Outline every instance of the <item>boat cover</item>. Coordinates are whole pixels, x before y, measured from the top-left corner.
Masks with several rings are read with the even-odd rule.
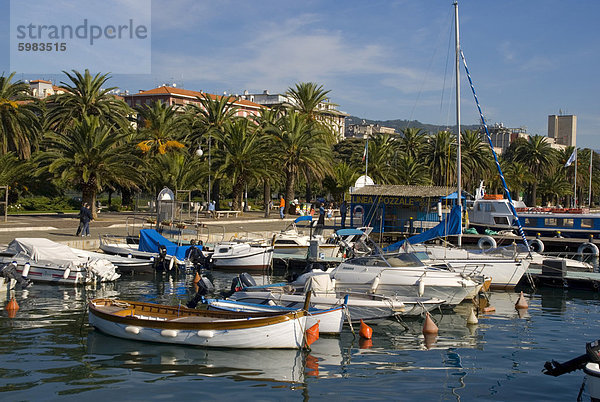
[[[419,234],[397,242],[388,246],[383,249],[385,252],[389,252],[397,250],[407,242],[410,244],[418,244],[436,238],[459,234],[460,230],[461,221],[460,206],[454,206],[448,216],[437,225],[431,229]]]
[[[178,260],[183,261],[185,260],[187,250],[193,246],[178,246],[158,233],[155,229],[142,229],[140,232],[140,239],[138,249],[140,251],[159,253],[159,246],[165,246],[167,251],[167,255],[171,256],[175,256]],[[200,248],[202,247],[198,246],[196,247]]]
[[[78,256],[66,245],[60,244],[45,238],[15,238],[9,245],[6,251],[16,254],[20,254],[26,256],[34,261],[49,261],[61,265],[68,265],[72,263],[83,263],[87,262],[87,258],[82,258]]]

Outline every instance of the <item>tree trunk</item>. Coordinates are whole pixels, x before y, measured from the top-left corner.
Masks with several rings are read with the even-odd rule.
[[[122,201],[122,206],[125,207],[131,207],[133,203],[133,195],[132,191],[128,188],[121,187],[121,191]]]
[[[270,182],[268,178],[265,178],[263,182],[263,186],[264,206],[265,210],[264,217],[266,218],[270,216],[270,209],[271,193]]]
[[[111,206],[112,202],[112,196],[113,192],[114,191],[110,190],[108,192],[108,206]]]
[[[233,187],[233,210],[239,211],[242,209],[241,206],[243,194],[244,184],[244,182],[240,180],[241,181],[236,181],[236,182]]]
[[[306,198],[307,202],[310,202],[312,199],[312,187],[311,189],[312,179],[311,174],[309,170],[307,168],[306,173]]]
[[[96,192],[95,186],[83,185],[82,188],[82,202],[87,203],[91,206],[91,210],[93,218],[97,219],[96,196]]]
[[[285,204],[285,211],[287,211],[288,210],[290,205],[294,198],[294,190],[296,174],[292,171],[288,171],[286,174],[286,181]]]

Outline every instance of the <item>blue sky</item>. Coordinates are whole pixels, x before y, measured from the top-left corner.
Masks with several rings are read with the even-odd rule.
[[[249,92],[282,92],[299,81],[315,81],[331,91],[331,100],[347,113],[369,119],[415,119],[425,123],[454,125],[453,9],[451,0],[345,1],[246,1],[152,0],[152,75],[112,75],[111,84],[134,92],[173,82],[185,88],[220,94]],[[547,134],[547,115],[560,112],[578,115],[577,146],[599,149],[600,113],[598,67],[600,63],[600,1],[533,0],[521,1],[461,0],[459,4],[461,45],[467,59],[484,113],[489,123],[501,122],[508,127],[526,127],[530,134]],[[8,0],[0,0],[0,45],[5,48],[0,59],[0,71],[8,72]],[[462,93],[462,120],[465,125],[478,123],[478,115],[463,72]],[[38,75],[16,73],[19,79],[44,78],[59,82],[65,77],[44,73],[42,64]]]

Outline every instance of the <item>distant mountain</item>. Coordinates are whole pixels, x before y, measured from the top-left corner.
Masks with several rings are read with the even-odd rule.
[[[409,127],[421,128],[430,133],[434,133],[443,130],[448,130],[452,131],[456,127],[455,125],[449,126],[445,126],[422,123],[416,120],[411,121],[399,119],[382,121],[380,120],[371,120],[353,116],[346,117],[346,126],[353,124],[363,124],[363,120],[367,124],[378,124],[385,127],[394,128],[397,133],[402,129]],[[463,125],[460,129],[479,130],[480,129],[480,125]]]

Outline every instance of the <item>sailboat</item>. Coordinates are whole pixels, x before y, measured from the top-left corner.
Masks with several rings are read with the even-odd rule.
[[[465,274],[471,274],[475,272],[491,279],[491,288],[506,289],[515,287],[528,268],[530,261],[526,259],[527,255],[522,253],[515,247],[508,249],[490,249],[485,252],[462,249],[462,199],[461,167],[460,74],[460,65],[461,55],[477,105],[500,176],[508,198],[512,202],[496,155],[492,145],[488,129],[476,96],[471,78],[469,74],[465,59],[460,48],[459,33],[458,2],[454,0],[455,17],[456,81],[457,173],[457,204],[447,218],[431,230],[393,244],[383,249],[388,252],[400,249],[406,253],[414,253],[425,263],[435,267],[444,268]],[[453,248],[423,244],[425,241],[449,235],[458,235],[458,248]],[[516,211],[511,203],[511,211],[516,219],[527,253],[529,248],[518,218]]]

